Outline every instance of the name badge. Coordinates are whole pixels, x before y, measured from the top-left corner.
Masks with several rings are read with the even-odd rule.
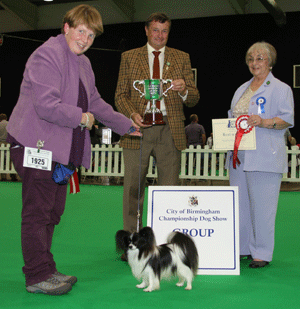
[[[45,170],[51,171],[52,163],[52,151],[49,151],[35,148],[25,147],[24,154],[23,166],[26,167]]]

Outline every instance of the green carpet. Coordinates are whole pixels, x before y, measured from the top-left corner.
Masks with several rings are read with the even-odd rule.
[[[276,242],[273,262],[269,266],[262,269],[250,269],[247,261],[241,261],[241,276],[197,276],[193,285],[193,290],[187,291],[175,286],[175,280],[161,282],[161,290],[148,293],[134,287],[137,283],[127,263],[121,262],[115,252],[114,233],[122,227],[122,198],[123,186],[103,186],[81,185],[81,194],[68,195],[66,209],[61,222],[55,231],[52,249],[59,271],[77,276],[78,281],[69,294],[61,296],[51,296],[27,293],[25,289],[24,278],[21,269],[23,265],[20,240],[21,183],[1,182],[0,187],[0,259],[1,263],[0,278],[0,308],[65,308],[72,309],[81,308],[85,309],[100,308],[193,308],[212,309],[216,308],[287,309],[300,308],[299,293],[300,284],[299,211],[300,192],[281,192],[280,196],[276,227]],[[146,222],[146,211],[144,211],[144,222]]]

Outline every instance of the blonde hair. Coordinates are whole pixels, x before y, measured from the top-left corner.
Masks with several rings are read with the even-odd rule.
[[[262,41],[263,42],[258,42],[252,45],[248,50],[245,57],[246,61],[247,65],[248,64],[248,60],[249,54],[256,50],[262,50],[266,52],[268,56],[269,63],[268,63],[271,68],[276,64],[277,57],[277,53],[275,48],[270,44]]]
[[[75,28],[80,25],[83,24],[88,28],[90,28],[95,34],[97,36],[101,35],[104,32],[103,27],[102,19],[100,14],[98,10],[92,6],[83,4],[77,6],[70,10],[66,13],[63,19],[63,23],[61,31],[63,35],[64,33],[65,35],[64,26],[66,22],[70,27]]]

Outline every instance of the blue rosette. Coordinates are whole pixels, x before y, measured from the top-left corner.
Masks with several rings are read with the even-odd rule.
[[[258,99],[257,97],[256,104],[257,106],[258,104],[258,114],[263,114],[265,113],[265,109],[264,106],[266,102],[266,99],[263,97],[259,97]]]

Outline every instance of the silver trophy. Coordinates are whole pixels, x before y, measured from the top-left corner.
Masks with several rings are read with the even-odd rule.
[[[145,80],[138,80],[134,81],[133,86],[135,90],[139,91],[141,97],[145,96],[145,99],[151,101],[150,108],[145,111],[143,122],[146,125],[161,125],[165,124],[162,113],[156,105],[156,101],[160,101],[164,96],[168,96],[165,94],[174,86],[172,85],[163,92],[163,85],[169,82],[172,83],[172,80],[168,79],[167,80],[161,79],[147,79]],[[136,84],[140,85],[144,85],[144,92],[137,88]]]

